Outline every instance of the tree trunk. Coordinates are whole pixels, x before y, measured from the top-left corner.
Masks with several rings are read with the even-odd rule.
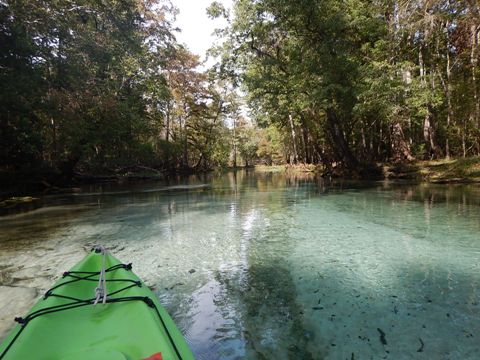
[[[473,124],[476,130],[479,128],[480,106],[478,95],[477,78],[476,79],[477,65],[478,60],[477,57],[477,49],[478,41],[477,36],[478,28],[476,24],[472,24],[471,27],[471,50],[470,59],[472,79],[472,87],[474,102],[474,109],[472,115]],[[475,136],[474,144],[476,151],[477,155],[480,154],[480,143],[478,137],[479,136]]]
[[[303,154],[303,163],[309,163],[308,159],[307,140],[308,142],[307,133],[303,126],[301,126],[300,129],[302,135],[301,140],[302,138]]]
[[[168,142],[169,142],[170,128],[170,113],[171,109],[170,108],[170,100],[167,101],[166,118],[166,124],[165,137],[165,141]]]
[[[441,156],[442,151],[438,146],[436,142],[436,130],[434,126],[432,112],[432,106],[430,102],[424,105],[426,106],[426,114],[424,118],[423,127],[423,135],[424,141],[426,145],[426,149],[425,158],[436,158]],[[420,46],[419,51],[418,57],[421,82],[425,88],[428,87],[426,76],[427,72],[426,71],[425,64],[423,60],[423,53],[422,55],[423,46]],[[433,70],[430,71],[431,78],[431,82],[430,86],[433,91],[435,88],[435,75]]]
[[[427,146],[427,150],[426,154],[425,154],[427,158],[439,158],[443,156],[443,153],[440,147],[438,146],[436,138],[436,131],[432,114],[430,106],[428,106],[428,110],[426,115],[424,119],[423,130],[424,140]]]
[[[453,110],[451,98],[452,98],[451,71],[451,64],[450,53],[449,46],[450,48],[449,25],[449,21],[447,21],[445,25],[445,29],[447,38],[446,51],[446,57],[447,61],[446,68],[446,86],[445,86],[447,102],[447,114],[446,137],[446,141],[445,146],[446,158],[450,158],[450,143],[449,145],[450,128],[453,117]]]
[[[426,149],[425,158],[427,159],[431,159],[433,154],[434,144],[432,140],[432,133],[431,116],[430,112],[428,109],[427,113],[424,118],[423,127],[423,135],[424,141],[426,145]]]
[[[233,167],[236,168],[237,166],[237,148],[236,129],[236,119],[234,116],[233,121]]]
[[[406,160],[411,161],[415,159],[411,154],[410,146],[409,145],[405,138],[401,124],[398,122],[392,126],[392,156],[395,161],[401,161]]]
[[[291,114],[289,114],[288,119],[289,117],[289,122],[291,130],[292,141],[293,147],[293,163],[296,164],[297,164],[298,160],[298,156],[296,144],[296,135],[294,126],[293,122],[293,118]]]
[[[305,150],[304,148],[305,156],[305,162],[309,164],[313,163],[314,162],[312,158],[312,150],[310,146],[311,140],[311,139],[309,135],[310,131],[309,132],[308,124],[303,114],[300,115],[302,130],[303,139]]]
[[[420,77],[422,84],[426,85],[425,74],[425,67],[423,59],[423,53],[422,55],[423,46],[421,45],[420,44],[418,56],[419,65]]]
[[[345,138],[341,124],[334,109],[332,107],[328,107],[326,113],[328,128],[330,134],[332,139],[334,151],[338,159],[344,161],[349,169],[358,169],[359,165],[358,161],[351,151],[349,146]]]
[[[182,166],[184,169],[188,168],[188,144],[187,125],[187,119],[186,116],[183,120],[183,153],[182,162],[183,162]]]

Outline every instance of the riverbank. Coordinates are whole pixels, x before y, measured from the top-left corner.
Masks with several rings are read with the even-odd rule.
[[[168,175],[167,173],[151,168],[140,166],[132,166],[114,171],[106,172],[105,171],[96,173],[76,172],[69,176],[47,169],[25,171],[21,172],[3,171],[0,170],[0,201],[8,200],[19,197],[69,193],[77,192],[81,186],[109,183],[124,183],[149,180],[149,181],[160,180],[164,180]]]
[[[386,179],[398,179],[415,180],[420,182],[443,183],[475,183],[480,182],[480,157],[468,157],[470,158],[446,159],[426,161],[417,161],[408,163],[384,165],[383,172]]]
[[[444,183],[473,183],[480,182],[480,157],[468,157],[470,158],[447,159],[424,161],[416,161],[401,163],[394,163],[376,164],[381,170],[381,178],[387,180],[409,180],[417,182]],[[310,173],[314,173],[325,177],[325,175],[338,178],[345,177],[345,172],[339,168],[335,168],[327,173],[322,165],[301,164],[296,165],[275,165],[269,166],[261,165],[255,167],[255,171],[262,172]]]

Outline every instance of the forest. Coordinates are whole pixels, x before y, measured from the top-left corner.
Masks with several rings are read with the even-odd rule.
[[[479,65],[480,15],[477,0],[297,0],[236,0],[232,9],[225,9],[220,2],[214,2],[206,10],[211,18],[224,17],[229,25],[217,31],[219,39],[209,52],[218,61],[209,68],[202,66],[198,56],[176,40],[174,22],[177,10],[172,2],[148,0],[1,0],[0,7],[0,180],[3,187],[21,181],[64,182],[80,174],[114,174],[146,170],[157,173],[185,173],[257,164],[316,164],[327,170],[338,166],[366,178],[383,163],[480,155],[480,78]]]

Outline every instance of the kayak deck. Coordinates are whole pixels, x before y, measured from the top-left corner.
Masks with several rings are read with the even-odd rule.
[[[193,359],[193,355],[177,327],[151,290],[131,271],[131,265],[124,265],[112,255],[92,252],[68,272],[36,303],[25,317],[16,319],[19,323],[9,334],[0,346],[0,360],[35,358],[39,360],[66,359],[70,360],[97,359],[113,360],[118,359],[138,360],[147,358],[168,360],[173,359]],[[95,305],[95,295],[102,266],[105,270],[105,280],[107,291],[106,303],[102,304],[102,299]]]

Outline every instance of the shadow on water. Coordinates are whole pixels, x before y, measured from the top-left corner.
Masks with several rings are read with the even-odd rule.
[[[296,283],[301,290],[297,306],[304,309],[304,332],[315,334],[315,338],[305,344],[314,359],[323,359],[322,353],[327,353],[329,359],[472,359],[476,359],[480,351],[477,336],[480,330],[478,319],[480,314],[478,280],[472,280],[472,274],[463,273],[458,269],[450,271],[441,267],[422,268],[421,265],[410,264],[395,270],[397,275],[387,281],[381,280],[375,285],[362,283],[362,279],[357,278],[353,281],[349,269],[334,266],[314,272],[302,272],[302,279]],[[330,348],[329,352],[325,350],[325,344]]]
[[[236,307],[239,312],[238,324],[242,329],[242,336],[245,341],[245,358],[250,359],[323,359],[322,355],[318,354],[314,357],[308,350],[306,345],[309,341],[313,341],[313,334],[305,331],[303,325],[304,321],[302,307],[298,305],[296,300],[295,284],[287,267],[281,259],[273,264],[256,264],[252,265],[237,277],[232,278],[229,274],[216,273],[216,280],[226,290],[223,294],[224,298],[218,300],[218,304],[230,304],[233,298]]]
[[[4,251],[9,250],[19,251],[30,247],[36,243],[41,243],[56,234],[66,234],[66,230],[72,222],[95,209],[99,205],[95,203],[88,203],[80,205],[64,205],[52,207],[41,208],[30,213],[6,216],[0,218],[0,249]]]

